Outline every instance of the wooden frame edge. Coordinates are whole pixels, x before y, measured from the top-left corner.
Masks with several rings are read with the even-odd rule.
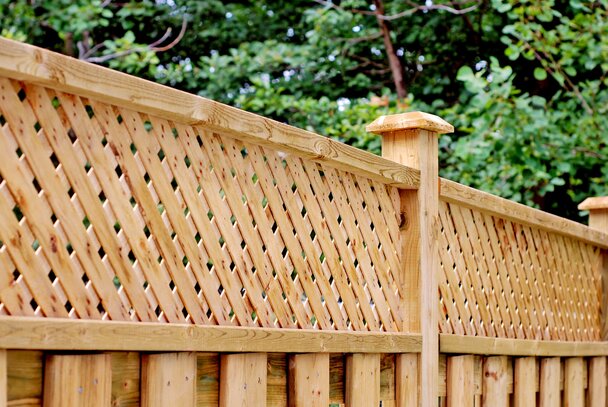
[[[466,336],[462,335],[440,334],[440,353],[461,354],[492,355],[515,356],[560,357],[577,357],[600,356],[608,356],[608,342],[572,342],[498,338]]]
[[[75,350],[116,351],[159,351],[234,352],[269,352],[302,353],[332,352],[347,353],[416,353],[421,351],[422,340],[420,334],[386,333],[284,329],[186,325],[178,324],[60,319],[54,318],[17,317],[0,317],[0,349]]]
[[[601,248],[608,248],[608,234],[599,231],[577,222],[567,219],[521,204],[445,179],[440,178],[440,200],[461,205],[529,226],[537,227],[543,230],[577,239]]]

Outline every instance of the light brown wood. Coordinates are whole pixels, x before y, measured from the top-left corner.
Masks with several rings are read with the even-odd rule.
[[[535,357],[527,357],[523,358],[514,358],[514,390],[514,407],[532,407],[536,406],[537,365]]]
[[[608,248],[608,235],[604,232],[597,231],[576,222],[563,218],[487,193],[472,188],[453,181],[440,178],[440,198],[445,201],[458,204],[490,214],[499,216],[518,223],[539,228],[546,231],[574,238],[604,248]]]
[[[8,379],[7,361],[7,351],[4,349],[0,349],[0,407],[7,407],[8,395],[7,383]]]
[[[290,407],[325,407],[329,405],[330,380],[329,377],[329,354],[295,354],[290,356],[289,361],[289,396],[288,398]]]
[[[563,395],[564,399],[563,401],[565,407],[583,407],[585,402],[584,379],[584,365],[583,367],[584,359],[582,358],[566,358],[564,361],[564,391]]]
[[[112,375],[112,406],[128,407],[140,405],[141,360],[139,352],[111,352]]]
[[[483,365],[483,384],[482,405],[485,407],[507,407],[509,403],[508,384],[509,380],[508,371],[508,365],[509,359],[505,356],[492,356],[486,358]]]
[[[158,407],[172,405],[187,407],[194,407],[196,403],[196,381],[197,363],[196,354],[191,352],[147,354],[142,356],[141,375],[141,407]]]
[[[267,355],[264,353],[252,353],[248,354],[222,354],[220,365],[220,407],[236,407],[238,406],[265,407],[267,399]]]
[[[356,332],[321,332],[317,330],[229,327],[150,323],[136,323],[113,321],[94,321],[20,317],[0,317],[0,348],[40,349],[51,350],[73,350],[160,351],[273,352],[319,352],[398,353],[421,352],[421,339],[419,334]]]
[[[349,354],[346,358],[346,368],[345,403],[346,407],[366,407],[379,405],[380,399],[380,354]]]
[[[111,391],[112,379],[111,358],[109,354],[84,355],[51,355],[46,356],[44,372],[44,384],[43,407],[94,407],[102,405],[109,406],[111,402]]]
[[[474,407],[474,397],[475,393],[474,388],[474,355],[464,355],[462,356],[449,356],[447,359],[447,405],[450,407]]]
[[[429,405],[437,400],[438,384],[438,335],[437,331],[438,319],[437,297],[439,264],[438,259],[438,205],[439,199],[437,187],[438,179],[438,132],[449,132],[454,130],[450,125],[438,118],[421,114],[406,114],[380,118],[369,126],[368,130],[382,135],[383,156],[397,162],[420,170],[420,185],[417,192],[402,193],[401,200],[402,221],[401,230],[403,262],[399,280],[406,294],[401,305],[404,314],[402,330],[412,332],[421,331],[423,338],[423,349],[421,354],[420,401],[423,405]]]
[[[61,91],[68,92],[129,108],[186,124],[202,124],[214,131],[228,132],[234,137],[266,146],[270,146],[320,162],[333,163],[336,168],[346,169],[402,188],[416,188],[419,180],[418,172],[336,141],[207,99],[157,84],[15,41],[0,38],[0,74],[19,80],[25,80]]]
[[[560,385],[561,377],[560,358],[544,358],[540,359],[540,388],[539,407],[561,407],[561,392]]]
[[[395,387],[396,407],[418,407],[419,393],[419,365],[420,355],[415,353],[410,353],[406,354],[396,354],[395,377]]]
[[[587,398],[588,400],[587,405],[590,407],[605,407],[607,402],[607,390],[608,392],[607,384],[607,364],[606,357],[594,357],[589,359],[588,376],[588,394]]]
[[[443,353],[469,353],[483,355],[537,356],[603,356],[608,355],[608,342],[552,341],[501,338],[475,337],[460,335],[442,334],[440,337],[440,351]]]

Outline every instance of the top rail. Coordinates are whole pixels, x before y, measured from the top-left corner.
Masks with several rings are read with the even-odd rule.
[[[417,189],[419,184],[419,171],[319,135],[201,97],[72,58],[16,41],[0,38],[0,74],[19,80],[24,80],[58,90],[94,98],[103,102],[114,104],[190,125],[204,125],[214,131],[220,131],[241,140],[291,153],[359,175],[365,176],[382,183],[405,189]]]
[[[440,198],[446,201],[459,204],[529,226],[537,227],[543,230],[574,238],[601,248],[608,248],[608,234],[599,231],[574,221],[567,219],[521,204],[445,179],[440,178]]]

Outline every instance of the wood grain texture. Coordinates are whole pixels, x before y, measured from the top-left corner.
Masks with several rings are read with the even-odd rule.
[[[420,390],[419,387],[419,366],[420,354],[410,353],[408,354],[397,354],[396,357],[395,375],[396,399],[396,407],[418,407],[419,403],[418,404]]]
[[[587,405],[590,407],[605,407],[607,404],[607,390],[608,392],[607,373],[608,375],[606,357],[594,357],[589,358],[588,375],[588,384]]]
[[[584,358],[566,358],[564,361],[564,391],[563,395],[564,399],[563,402],[565,407],[583,407],[585,403],[584,374]]]
[[[221,356],[220,369],[220,407],[237,407],[241,406],[262,407],[266,407],[267,395],[267,355],[264,353],[251,353],[247,354],[224,354]]]
[[[8,391],[7,387],[8,383],[7,358],[7,351],[4,349],[0,349],[0,407],[6,407],[8,399]]]
[[[536,357],[526,357],[524,358],[515,358],[514,361],[515,366],[514,367],[513,391],[514,407],[534,407],[536,403],[537,366]]]
[[[540,388],[539,407],[561,407],[561,390],[560,385],[561,377],[560,358],[554,357],[556,358],[544,358],[540,359]]]
[[[474,364],[475,360],[473,355],[465,355],[461,356],[449,356],[447,359],[447,406],[454,407],[460,406],[465,407],[474,407],[475,398],[474,379]]]
[[[142,356],[141,373],[141,407],[158,407],[172,405],[187,407],[194,407],[196,403],[196,389],[197,363],[196,354],[191,352],[147,354]]]
[[[139,352],[111,352],[112,376],[112,407],[138,407],[140,404],[140,383],[141,371],[140,367],[141,363]]]
[[[509,359],[505,356],[492,356],[485,358],[483,366],[483,384],[482,405],[485,407],[509,407],[508,381],[509,383],[508,368]]]
[[[512,221],[539,228],[546,231],[574,238],[599,247],[608,248],[608,235],[604,232],[597,231],[576,222],[547,213],[479,190],[442,178],[440,182],[440,198],[444,201],[458,204],[493,215],[499,216]]]
[[[380,401],[380,354],[349,354],[346,358],[346,365],[345,374],[346,378],[345,391],[345,405],[348,407],[366,407],[379,405]]]
[[[325,407],[329,405],[330,382],[329,375],[329,354],[295,354],[290,356],[289,361],[289,407],[302,407],[306,406],[315,407]]]
[[[12,317],[0,317],[0,348],[62,350],[155,351],[243,352],[330,352],[397,353],[419,352],[421,348],[420,334],[381,333],[363,332],[325,332],[310,330],[204,326],[132,322],[70,320],[46,318]]]
[[[42,404],[43,372],[44,356],[41,351],[13,350],[7,350],[7,361],[8,397],[9,405],[22,406],[39,406]]]
[[[589,210],[589,226],[594,229],[604,233],[608,233],[608,212],[607,197],[589,198],[579,205],[579,209],[585,209]],[[600,313],[601,315],[602,340],[608,340],[608,250],[602,250],[601,255],[601,261],[599,265],[601,277],[602,300]]]
[[[468,353],[482,355],[538,356],[603,356],[608,355],[608,343],[604,342],[582,342],[550,341],[519,339],[475,337],[460,335],[441,334],[440,337],[440,349],[442,353]]]
[[[24,80],[58,90],[72,93],[129,108],[186,124],[199,124],[207,126],[210,130],[227,132],[236,138],[298,154],[307,159],[332,164],[337,168],[346,169],[372,178],[376,180],[404,188],[417,188],[419,177],[416,171],[327,138],[213,101],[68,57],[32,46],[2,38],[0,44],[0,74],[19,80]]]
[[[109,406],[111,402],[112,372],[111,365],[111,356],[107,354],[85,355],[46,355],[44,373],[44,384],[43,407],[63,407],[67,406],[80,407]]]

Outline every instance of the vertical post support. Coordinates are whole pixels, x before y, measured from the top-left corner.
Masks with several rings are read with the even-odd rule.
[[[7,374],[7,351],[4,349],[0,349],[0,407],[7,407],[8,396],[7,381],[8,381]]]
[[[589,211],[589,227],[608,234],[608,197],[593,197],[588,198],[579,205],[577,209]],[[601,308],[600,312],[601,318],[601,339],[605,341],[608,340],[608,250],[602,250],[602,261],[600,267],[602,293],[601,294]]]
[[[311,354],[294,354],[289,356],[289,395],[288,399],[289,403],[289,407],[301,407],[305,406],[314,407],[325,407],[329,405],[330,380],[329,375],[330,371],[329,354],[325,353],[313,353]]]
[[[422,333],[423,340],[420,368],[420,404],[424,407],[437,405],[438,395],[438,276],[439,272],[437,238],[438,234],[439,181],[438,172],[438,135],[453,132],[453,126],[436,116],[419,111],[380,117],[367,126],[367,131],[382,135],[382,153],[383,157],[407,166],[420,170],[420,184],[418,190],[401,190],[401,214],[402,268],[399,272],[400,284],[404,296],[400,311],[403,321],[402,332]]]
[[[219,401],[220,407],[242,406],[261,407],[265,407],[267,402],[267,353],[238,353],[236,354],[222,354],[220,362],[220,388]]]
[[[196,403],[196,389],[197,357],[195,352],[178,352],[170,353],[147,354],[142,356],[141,373],[141,407],[158,407],[172,405],[183,407],[194,407]]]

